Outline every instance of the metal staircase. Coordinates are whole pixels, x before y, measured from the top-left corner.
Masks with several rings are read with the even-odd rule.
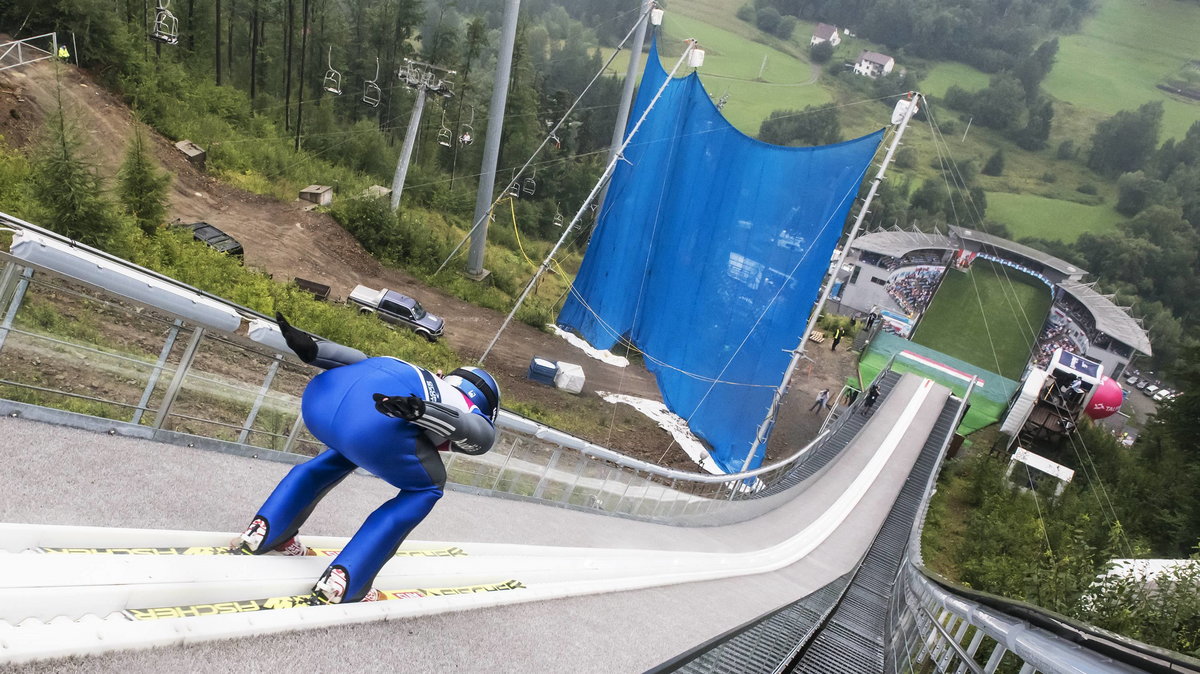
[[[927,483],[953,432],[962,401],[950,397],[939,415],[893,507],[864,558],[853,572],[797,601],[774,610],[653,668],[651,672],[815,672],[883,672],[884,646],[888,638],[886,616],[893,587]],[[820,454],[795,471],[793,484],[816,472],[856,435],[868,418],[851,413],[833,438],[818,450]],[[885,398],[901,375],[889,371],[880,378],[881,398]]]
[[[870,418],[859,413],[863,399],[861,395],[854,405],[842,409],[841,414],[833,423],[836,429],[829,439],[813,450],[809,457],[768,487],[753,496],[759,498],[775,494],[788,489],[811,477],[825,467],[846,448]],[[887,369],[875,380],[880,389],[880,401],[876,406],[877,410],[900,378],[901,374]]]

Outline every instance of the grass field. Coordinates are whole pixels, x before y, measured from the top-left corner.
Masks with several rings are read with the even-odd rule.
[[[1046,198],[1029,194],[987,193],[987,217],[1007,226],[1013,239],[1029,236],[1073,242],[1085,231],[1097,234],[1116,230],[1116,224],[1126,219],[1106,204],[1093,206]]]
[[[681,54],[685,37],[697,39],[705,52],[705,61],[699,72],[704,87],[714,99],[728,97],[722,113],[736,128],[750,135],[756,135],[763,120],[776,109],[802,109],[807,106],[828,103],[833,99],[828,91],[819,84],[810,65],[792,55],[726,30],[677,13],[668,14],[663,24],[664,36],[658,41],[663,68],[669,71]],[[610,72],[623,76],[628,65],[628,52],[621,52],[609,68]],[[692,72],[684,66],[676,75],[683,76]],[[603,50],[605,60],[612,50]],[[807,30],[801,25],[797,32]]]
[[[974,91],[987,87],[989,83],[989,75],[970,66],[954,62],[943,62],[933,66],[921,81],[922,93],[939,97],[944,96],[946,92],[953,84],[970,91]]]
[[[1200,59],[1200,4],[1175,0],[1101,0],[1097,13],[1083,23],[1081,32],[1061,37],[1056,64],[1043,84],[1047,92],[1057,98],[1108,116],[1120,110],[1133,109],[1147,101],[1163,101],[1165,110],[1161,140],[1171,137],[1182,138],[1188,127],[1200,117],[1200,103],[1173,97],[1155,88],[1164,78],[1176,72],[1189,60]]]
[[[969,273],[949,270],[911,340],[1014,380],[1020,379],[1036,338],[1049,311],[1052,299],[1047,287],[1025,274],[985,260],[975,260]]]

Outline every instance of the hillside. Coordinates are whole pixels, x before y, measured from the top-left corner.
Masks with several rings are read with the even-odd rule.
[[[477,359],[494,336],[505,315],[470,304],[427,285],[403,271],[380,264],[331,217],[298,200],[285,202],[232,187],[194,169],[169,141],[143,126],[159,162],[173,175],[169,218],[188,222],[206,220],[239,239],[245,247],[246,265],[267,272],[280,282],[300,277],[331,285],[334,298],[344,298],[356,284],[397,289],[414,294],[432,312],[447,318],[446,342],[466,361]],[[611,406],[596,397],[597,390],[661,400],[652,375],[640,367],[617,368],[585,356],[558,337],[516,321],[510,324],[485,365],[497,376],[509,402],[526,402],[557,414],[592,417],[592,432],[585,438],[649,462],[691,471],[695,468],[669,435],[627,406]],[[63,105],[82,133],[102,174],[111,179],[119,167],[136,120],[120,99],[96,84],[88,74],[73,67],[60,68]],[[38,140],[43,119],[54,109],[56,77],[53,63],[44,62],[0,72],[0,133],[14,147],[27,147]],[[788,399],[768,449],[769,459],[788,455],[811,439],[818,419],[801,413],[809,401],[808,391],[842,384],[847,366],[834,358],[820,358],[801,375],[806,379]],[[587,377],[584,396],[575,396],[532,382],[525,375],[533,356],[581,364]]]
[[[934,112],[946,137],[939,149],[927,124],[913,125],[905,144],[918,152],[917,167],[895,170],[895,176],[942,180],[934,166],[941,152],[952,161],[973,161],[978,169],[998,147],[1004,149],[1009,163],[1003,177],[979,176],[977,181],[990,197],[987,217],[1007,226],[1013,238],[1031,236],[1071,243],[1083,232],[1110,233],[1123,217],[1115,211],[1116,183],[1089,171],[1078,157],[1064,159],[1055,153],[1060,144],[1069,140],[1079,150],[1087,147],[1097,124],[1113,114],[1154,100],[1164,103],[1164,117],[1159,142],[1182,138],[1188,127],[1200,117],[1200,102],[1166,92],[1157,87],[1200,61],[1200,5],[1174,0],[1100,0],[1077,33],[1058,36],[1061,47],[1043,88],[1055,101],[1055,114],[1047,149],[1035,152],[1023,150],[999,133],[970,123],[970,117],[939,104]],[[742,3],[731,0],[700,0],[671,8],[663,25],[670,46],[683,36],[696,36],[709,54],[700,76],[713,97],[729,96],[723,111],[738,128],[754,136],[769,112],[837,101],[843,137],[849,138],[871,132],[886,122],[886,107],[866,102],[861,92],[844,90],[839,82],[819,75],[864,49],[889,49],[847,36],[825,68],[807,63],[807,43],[814,24],[801,20],[788,42],[766,34],[735,16]],[[960,62],[923,60],[897,52],[897,68],[916,73],[923,93],[940,99],[952,84],[973,91],[987,87],[990,75]],[[814,79],[803,82],[777,60],[790,59],[792,68],[811,66]],[[749,68],[749,76],[730,77]],[[765,56],[766,67],[756,76]]]
[[[465,359],[478,358],[505,318],[423,285],[405,272],[381,265],[328,215],[306,209],[307,202],[284,202],[228,186],[194,169],[169,141],[144,128],[153,143],[158,161],[173,175],[169,217],[183,221],[208,221],[238,238],[246,248],[245,263],[285,282],[297,276],[331,285],[333,297],[344,298],[356,284],[397,289],[416,294],[431,311],[447,318],[447,342]],[[653,379],[643,368],[616,368],[586,357],[560,339],[515,321],[487,362],[512,400],[528,400],[550,409],[570,408],[577,400],[571,395],[530,382],[524,375],[534,355],[577,363],[585,368],[588,391],[602,390],[658,399]],[[118,169],[135,122],[128,108],[77,68],[61,68],[62,94],[65,108],[76,121],[102,173],[111,179]],[[0,134],[15,146],[26,146],[38,139],[42,121],[54,107],[56,81],[54,64],[44,62],[0,73]],[[629,414],[630,435],[614,439],[613,446],[636,453],[639,447],[669,445],[669,436]]]

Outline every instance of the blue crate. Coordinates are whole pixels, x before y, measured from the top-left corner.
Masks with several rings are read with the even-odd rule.
[[[528,378],[541,383],[553,386],[555,377],[558,372],[558,367],[556,362],[542,357],[535,356],[531,361],[528,372]]]

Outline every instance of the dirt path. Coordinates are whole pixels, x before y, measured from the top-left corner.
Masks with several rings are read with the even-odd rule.
[[[173,175],[169,217],[188,222],[204,219],[242,241],[247,266],[264,270],[282,282],[298,276],[330,285],[333,297],[344,298],[356,284],[395,289],[415,295],[432,312],[446,317],[446,340],[466,361],[478,358],[499,329],[505,315],[467,303],[421,283],[404,272],[381,265],[328,215],[305,210],[306,202],[284,202],[228,186],[194,169],[168,140],[145,128],[161,164]],[[88,74],[70,66],[57,68],[49,61],[0,72],[0,132],[11,146],[24,147],[38,138],[45,118],[56,110],[56,82],[61,81],[61,96],[70,117],[76,120],[92,159],[110,179],[119,167],[136,120],[118,98],[92,82]],[[661,400],[652,375],[640,367],[618,368],[587,357],[555,336],[514,321],[508,328],[486,362],[511,397],[569,413],[581,403],[578,397],[530,381],[525,377],[531,359],[535,356],[580,364],[586,373],[585,398],[601,390]],[[844,359],[821,358],[800,368],[771,441],[769,457],[783,457],[813,436],[815,415],[802,415],[818,389],[833,385],[835,393],[848,370]],[[689,470],[693,468],[681,450],[669,451],[670,438],[647,421],[623,423],[615,435],[611,425],[602,438],[591,438],[642,459]]]

